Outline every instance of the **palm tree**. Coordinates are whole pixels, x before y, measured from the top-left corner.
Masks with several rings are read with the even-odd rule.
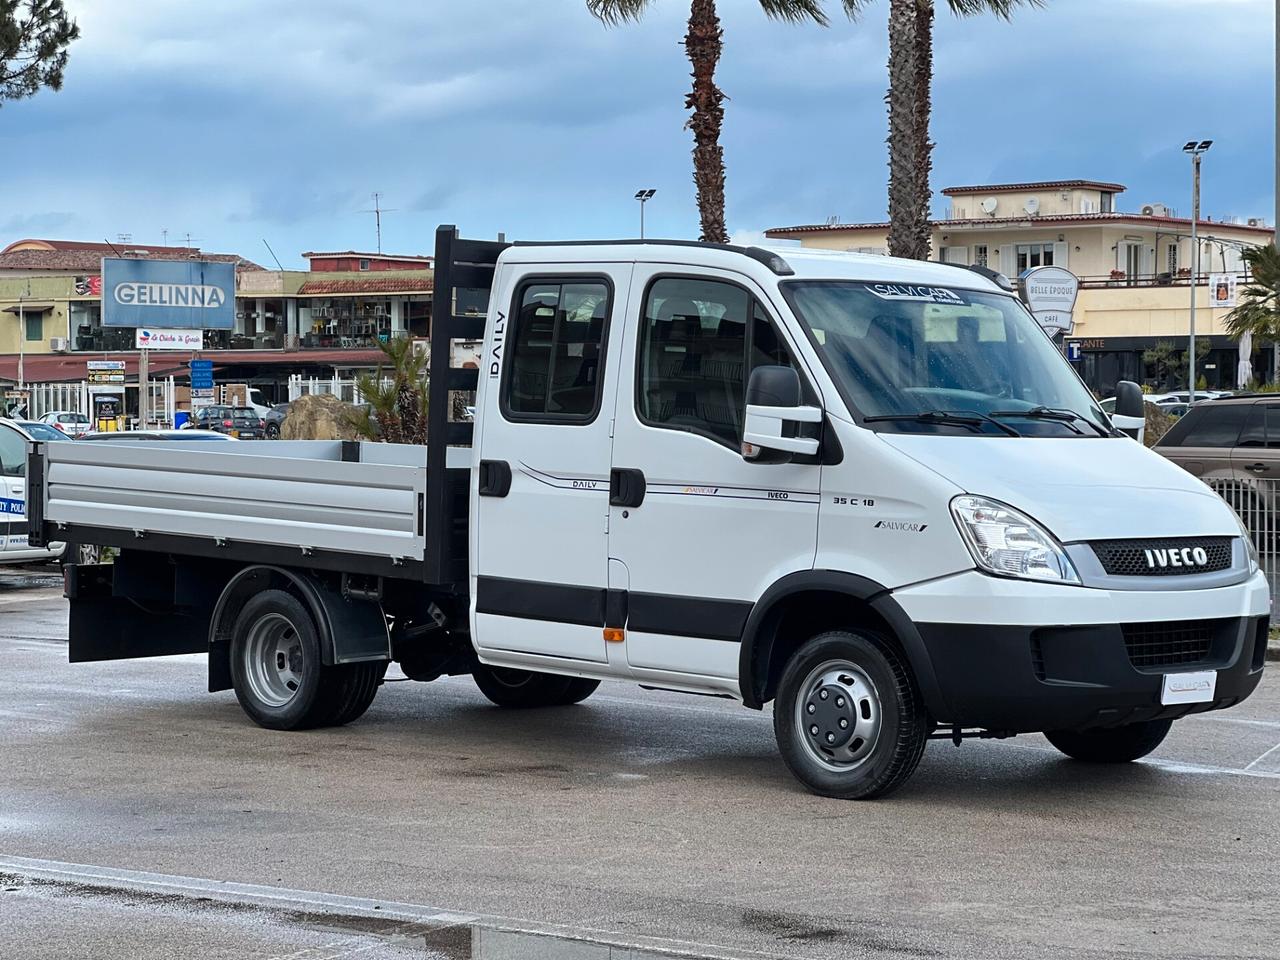
[[[694,179],[701,222],[701,238],[705,241],[725,243],[728,239],[725,218],[725,168],[720,140],[724,95],[715,82],[715,71],[722,52],[723,33],[718,16],[715,0],[691,0],[688,30],[684,43],[692,69],[693,84],[685,105],[692,113],[687,125],[694,135]],[[821,0],[757,0],[765,14],[771,18],[794,23],[810,21],[822,25],[828,24]],[[639,20],[650,5],[650,0],[586,0],[589,11],[608,26]],[[853,16],[865,0],[842,0],[847,13]]]
[[[1241,254],[1250,274],[1250,279],[1239,295],[1237,307],[1223,319],[1224,327],[1229,335],[1238,340],[1247,333],[1260,340],[1280,341],[1280,251],[1272,244],[1244,249]]]
[[[367,405],[357,411],[354,423],[355,431],[365,439],[408,444],[425,444],[427,436],[428,395],[427,384],[428,356],[413,351],[413,341],[408,338],[397,338],[379,344],[390,363],[389,371],[380,366],[375,374],[363,374],[358,379],[359,391]]]
[[[933,29],[936,0],[889,0],[889,88],[886,98],[889,115],[889,253],[893,256],[928,259],[931,242],[929,210],[932,142],[929,137],[933,64]],[[1047,0],[945,0],[953,14],[966,17],[988,12],[1002,19],[1009,20],[1016,6],[1042,7]],[[871,0],[846,1],[845,5],[851,16],[857,15]]]

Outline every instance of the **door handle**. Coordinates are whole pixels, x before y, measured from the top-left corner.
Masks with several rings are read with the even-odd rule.
[[[646,491],[645,476],[641,470],[633,468],[614,468],[610,472],[610,506],[637,507],[643,503]]]
[[[1269,465],[1262,463],[1254,463],[1246,466],[1246,469],[1252,472],[1259,473],[1269,472]]]
[[[506,497],[510,490],[512,479],[512,473],[509,463],[503,460],[481,460],[479,465],[478,492],[479,496],[496,497]]]

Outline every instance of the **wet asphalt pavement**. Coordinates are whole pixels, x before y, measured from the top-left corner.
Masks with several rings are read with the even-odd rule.
[[[823,958],[1278,957],[1280,949],[1280,688],[1273,677],[1236,710],[1183,720],[1152,759],[1122,768],[1096,768],[1064,760],[1041,738],[931,745],[914,780],[888,800],[855,805],[809,796],[790,779],[774,749],[769,718],[733,704],[608,684],[581,706],[518,714],[492,709],[465,677],[431,684],[388,683],[365,718],[343,729],[279,735],[251,726],[230,693],[208,695],[202,657],[69,666],[64,646],[66,611],[55,576],[0,573],[0,958],[321,957],[588,960],[668,954]]]

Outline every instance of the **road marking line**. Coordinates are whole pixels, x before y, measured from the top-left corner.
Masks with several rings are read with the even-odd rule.
[[[1280,743],[1278,743],[1266,751],[1260,756],[1245,766],[1244,770],[1249,771],[1255,766],[1263,760],[1280,749]]]
[[[1248,768],[1229,768],[1196,764],[1182,761],[1160,759],[1147,757],[1134,762],[1177,773],[1220,774],[1265,779],[1273,779],[1280,780],[1280,774],[1266,771],[1255,771]],[[1014,748],[1061,756],[1060,752],[1054,748],[1037,747],[1030,744],[1005,741],[1003,745]]]
[[[1219,723],[1231,723],[1273,729],[1280,729],[1280,722],[1249,719],[1226,716],[1192,715],[1184,719],[1206,720]]]
[[[0,855],[0,871],[62,884],[97,886],[106,890],[119,889],[252,904],[263,908],[351,917],[394,919],[445,926],[476,925],[499,931],[596,944],[623,950],[648,951],[707,960],[770,960],[777,955],[754,951],[728,952],[722,947],[672,938],[621,935],[604,929],[533,921],[479,913],[463,913],[420,904],[340,895],[313,891],[146,872],[34,858]]]

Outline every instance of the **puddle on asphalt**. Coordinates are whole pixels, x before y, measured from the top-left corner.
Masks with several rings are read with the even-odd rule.
[[[63,587],[63,582],[61,574],[57,567],[45,565],[34,567],[22,567],[0,573],[0,591],[55,587]]]

